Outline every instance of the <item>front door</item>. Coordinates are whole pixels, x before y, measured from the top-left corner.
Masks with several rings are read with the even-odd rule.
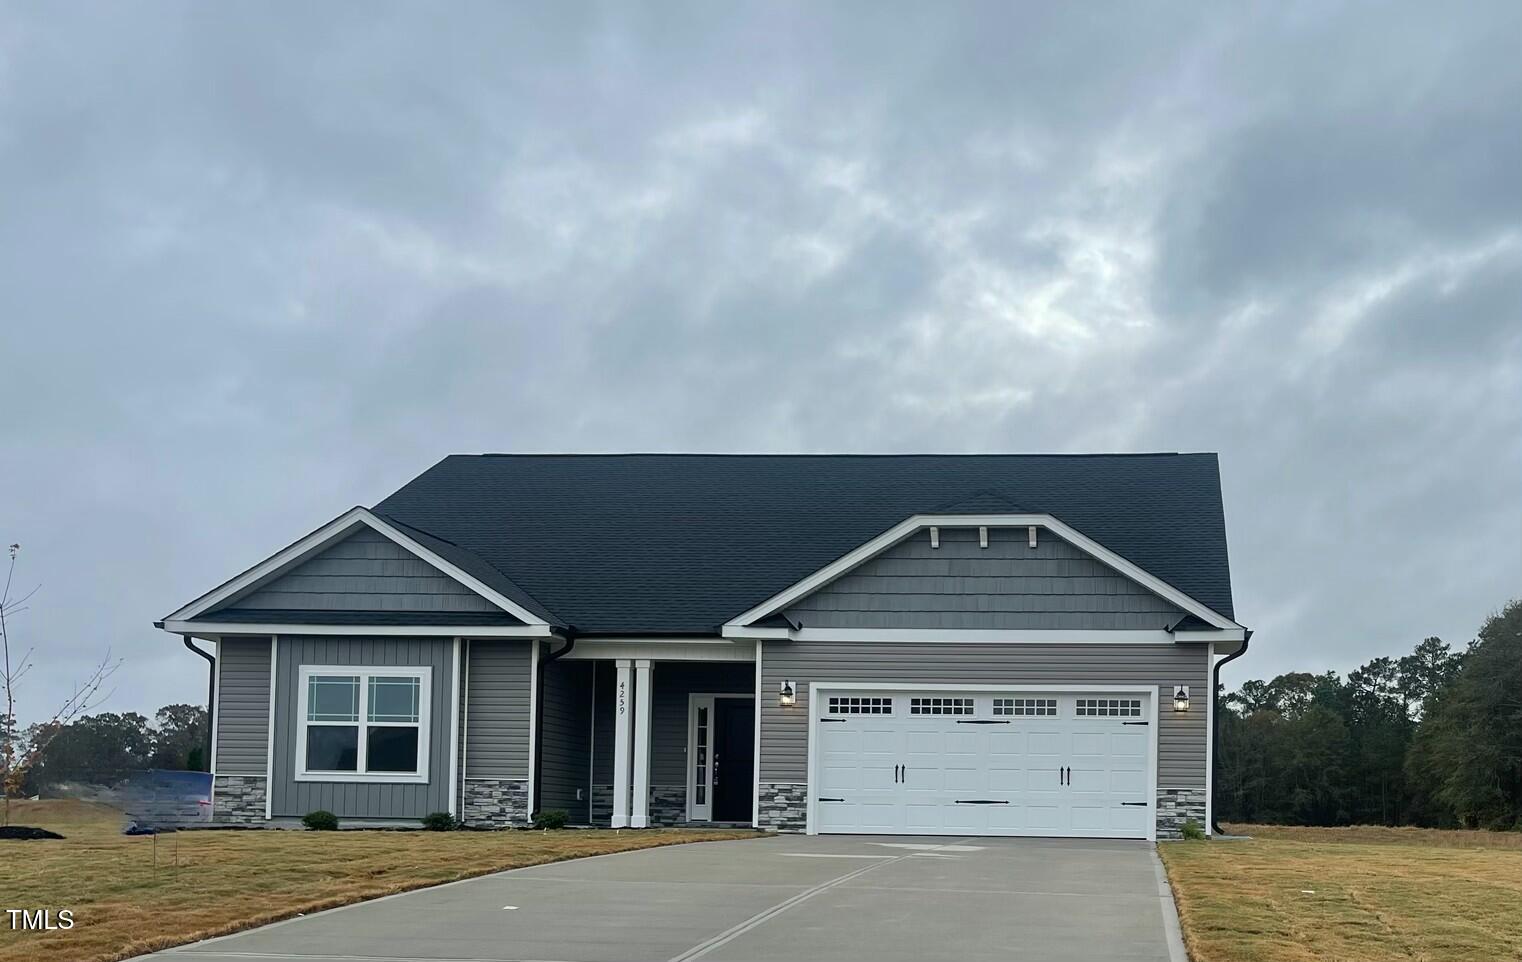
[[[755,704],[753,698],[717,698],[715,702],[714,748],[712,771],[712,820],[717,821],[750,823],[753,819],[754,787],[754,720]]]

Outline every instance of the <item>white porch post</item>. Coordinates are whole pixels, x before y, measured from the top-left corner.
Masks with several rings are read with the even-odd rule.
[[[630,672],[631,661],[627,659],[616,659],[614,755],[611,828],[629,827],[630,775],[630,733],[632,717],[630,700],[632,695]]]
[[[635,692],[633,804],[631,824],[632,828],[646,828],[649,824],[648,811],[650,780],[649,764],[650,760],[652,686],[651,662],[645,658],[634,661],[635,671]]]

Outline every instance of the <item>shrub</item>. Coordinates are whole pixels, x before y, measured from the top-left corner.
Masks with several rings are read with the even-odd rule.
[[[532,826],[536,829],[564,829],[568,823],[568,814],[562,810],[548,810],[539,812],[534,818]]]
[[[1187,840],[1203,840],[1206,836],[1204,829],[1196,820],[1190,818],[1185,821],[1180,829],[1182,837]]]
[[[459,821],[451,814],[447,812],[432,812],[421,819],[424,829],[431,831],[453,831],[460,827]]]
[[[317,810],[304,815],[301,822],[308,830],[319,831],[333,831],[339,829],[339,818],[331,812],[324,810]]]

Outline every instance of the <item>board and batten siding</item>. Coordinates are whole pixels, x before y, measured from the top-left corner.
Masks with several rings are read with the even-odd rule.
[[[223,638],[218,646],[218,684],[216,760],[212,770],[219,775],[266,775],[270,705],[270,668],[271,642],[269,637]]]
[[[929,531],[921,530],[794,604],[785,612],[792,622],[811,628],[1081,629],[1163,629],[1183,619],[1185,612],[1046,529],[1038,529],[1037,547],[1029,547],[1027,528],[988,528],[988,548],[980,547],[978,528],[947,527],[939,529],[939,547],[931,548]]]
[[[1015,685],[1081,685],[1156,686],[1162,710],[1158,740],[1158,787],[1163,788],[1205,788],[1206,775],[1207,713],[1204,706],[1209,690],[1208,646],[1179,644],[1010,644],[957,642],[879,643],[799,641],[765,642],[762,656],[763,692],[776,692],[784,679],[797,685],[796,705],[783,709],[774,698],[763,698],[761,778],[762,782],[804,783],[806,779],[810,683],[880,683],[886,688],[910,688],[922,684]],[[1171,711],[1171,696],[1176,685],[1188,685],[1197,696],[1191,711]]]
[[[590,787],[588,761],[590,748],[591,690],[593,662],[557,660],[542,665],[545,671],[539,766],[540,770],[539,805],[541,810],[563,810],[576,822],[584,821]]]
[[[469,644],[469,667],[467,672],[468,710],[466,717],[466,778],[528,778],[531,686],[531,642],[476,639]]]
[[[500,612],[496,606],[375,530],[364,528],[248,594],[221,606],[245,609],[428,612]]]
[[[298,817],[319,809],[330,811],[342,818],[417,819],[432,812],[447,811],[450,805],[450,717],[453,664],[453,638],[371,638],[340,636],[281,636],[278,641],[275,763],[271,789],[271,815],[276,818]],[[343,667],[431,667],[429,738],[429,777],[427,783],[380,783],[295,781],[298,717],[299,668],[304,665]]]

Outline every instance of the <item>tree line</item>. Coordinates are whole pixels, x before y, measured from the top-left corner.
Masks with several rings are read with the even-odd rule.
[[[1223,821],[1312,825],[1378,824],[1522,830],[1522,600],[1515,600],[1485,622],[1477,637],[1460,651],[1435,637],[1425,638],[1408,656],[1376,658],[1346,675],[1291,672],[1266,681],[1247,681],[1220,701],[1215,811]]]
[[[207,715],[204,706],[178,704],[161,707],[151,719],[137,712],[104,712],[81,717],[52,731],[42,725],[32,725],[19,736],[24,740],[30,737],[46,737],[29,769],[22,776],[21,793],[34,794],[61,785],[77,783],[105,784],[146,769],[205,770]]]

